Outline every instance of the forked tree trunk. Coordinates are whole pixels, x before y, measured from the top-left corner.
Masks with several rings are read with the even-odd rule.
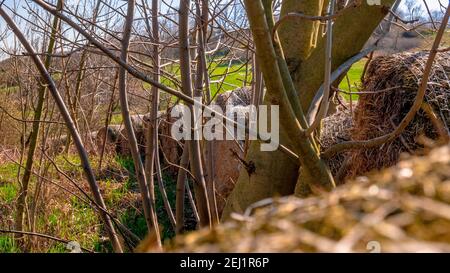
[[[122,65],[119,69],[119,93],[122,115],[126,132],[128,138],[130,151],[135,165],[136,178],[139,186],[140,193],[141,193],[145,219],[147,224],[148,232],[159,238],[159,232],[158,228],[156,210],[152,202],[143,164],[139,151],[138,144],[130,114],[127,91],[127,72]],[[121,54],[120,58],[124,63],[128,62],[128,56],[131,37],[131,33],[134,20],[135,4],[136,0],[128,0],[127,13],[125,25],[123,31]],[[161,240],[156,240],[159,245]]]
[[[246,159],[248,163],[252,161],[256,167],[256,171],[250,175],[243,169],[234,189],[227,202],[223,217],[227,218],[233,212],[242,212],[250,205],[259,200],[278,195],[287,195],[294,194],[297,183],[305,183],[305,181],[299,181],[300,162],[295,161],[282,151],[268,152],[261,152],[259,143],[255,141],[251,145]],[[316,22],[298,18],[294,18],[279,29],[279,35],[290,73],[303,109],[308,109],[317,91],[323,82],[325,70],[325,40],[322,36]],[[380,6],[375,5],[371,6],[364,0],[359,6],[345,10],[335,21],[332,57],[332,71],[362,49],[373,32],[387,14],[389,8],[396,0],[382,0]],[[320,16],[326,8],[327,1],[307,0],[303,1],[285,0],[282,4],[282,16],[291,12],[297,12],[313,16]],[[280,124],[280,143],[292,147],[300,140],[291,138],[286,127]],[[256,2],[267,4],[270,0],[250,0],[245,2],[247,9]],[[318,173],[311,173],[308,178],[313,180],[320,179]],[[253,27],[252,32],[255,37],[261,29]],[[266,82],[273,77],[265,77],[266,87],[271,85]],[[249,20],[252,21],[252,12],[248,12]],[[280,120],[288,118],[280,114]],[[289,97],[290,101],[294,101],[295,97]],[[299,154],[300,159],[305,156],[303,154]],[[266,96],[265,102],[270,103]],[[306,181],[310,184],[316,181]],[[260,55],[257,60],[261,62]]]

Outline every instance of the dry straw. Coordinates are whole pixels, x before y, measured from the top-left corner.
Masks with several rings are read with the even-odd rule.
[[[352,140],[368,140],[385,135],[393,131],[408,112],[414,102],[429,53],[423,52],[398,54],[390,56],[381,56],[372,61],[365,76],[362,88],[363,94],[359,95],[359,100],[353,116],[353,126],[348,114],[339,112],[325,121],[322,143],[325,149],[348,138]],[[329,164],[334,173],[341,177],[354,177],[375,169],[380,169],[391,166],[397,163],[402,153],[421,154],[423,147],[420,143],[420,139],[428,139],[439,140],[443,135],[448,139],[450,123],[450,52],[438,53],[431,72],[423,106],[400,137],[375,148],[355,150],[329,159]],[[344,161],[346,165],[341,166]]]
[[[247,215],[235,215],[234,220],[211,230],[203,230],[180,237],[166,247],[169,251],[184,252],[370,252],[374,251],[385,252],[450,252],[450,145],[431,152],[428,156],[411,158],[401,162],[396,166],[373,175],[356,179],[330,193],[323,196],[300,199],[292,197],[262,202],[266,207],[247,212]]]

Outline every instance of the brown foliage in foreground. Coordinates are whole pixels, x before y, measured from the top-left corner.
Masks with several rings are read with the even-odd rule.
[[[167,247],[170,251],[183,252],[367,252],[371,251],[392,252],[450,252],[450,145],[432,151],[428,156],[411,158],[401,161],[398,165],[387,170],[354,180],[326,195],[304,199],[288,198],[260,202],[260,206],[267,206],[254,212],[248,209],[245,215],[234,215],[233,220],[212,230],[202,230],[178,238]]]

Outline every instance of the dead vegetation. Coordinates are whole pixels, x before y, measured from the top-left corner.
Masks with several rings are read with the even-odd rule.
[[[388,133],[394,129],[405,116],[413,104],[428,56],[428,52],[418,52],[379,57],[372,61],[366,74],[362,89],[365,93],[360,95],[354,115],[354,126],[351,133],[352,140],[363,140],[372,139]],[[379,169],[391,166],[398,162],[400,154],[404,152],[411,153],[421,153],[422,146],[419,142],[420,138],[427,138],[439,141],[448,139],[450,124],[450,52],[438,54],[432,70],[422,107],[400,137],[379,147],[368,149],[362,149],[351,152],[347,167],[346,176],[351,177],[365,173],[373,169]]]
[[[348,104],[344,103],[338,107],[337,112],[323,120],[323,124],[320,139],[323,151],[334,145],[348,141],[368,140],[383,136],[393,131],[411,108],[414,102],[428,55],[427,51],[421,51],[377,57],[370,63],[360,90],[356,107],[352,113]],[[363,148],[344,152],[327,159],[329,167],[339,183],[343,183],[345,179],[361,175],[373,170],[379,170],[396,164],[403,153],[414,154],[423,154],[424,143],[432,141],[443,143],[448,142],[450,133],[450,80],[450,53],[445,52],[438,55],[432,70],[422,106],[418,112],[402,134],[397,138],[374,148]]]
[[[233,220],[212,230],[203,230],[180,237],[167,246],[168,250],[178,252],[373,252],[450,252],[450,145],[433,150],[427,156],[404,159],[397,165],[384,171],[355,179],[331,193],[322,196],[300,199],[292,197],[262,201],[249,208],[243,215],[234,214]]]
[[[352,115],[349,110],[347,103],[346,105],[338,106],[336,112],[323,120],[323,122],[320,136],[320,140],[321,147],[325,150],[330,147],[334,145],[351,139],[351,131],[353,126],[353,122]],[[327,163],[330,168],[330,170],[334,176],[338,175],[342,165],[345,160],[347,153],[341,153],[327,160]]]

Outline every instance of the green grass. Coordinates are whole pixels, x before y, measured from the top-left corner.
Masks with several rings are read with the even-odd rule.
[[[123,120],[122,114],[118,113],[120,114],[114,114],[112,115],[110,123],[114,125],[118,125],[122,124]]]
[[[4,204],[8,208],[14,206],[14,202],[16,198],[18,190],[18,186],[16,180],[17,175],[18,167],[15,163],[4,163],[0,165],[0,204]],[[12,235],[10,234],[0,234],[0,253],[16,253],[21,251],[19,249],[16,245]],[[5,213],[9,213],[9,209],[6,211],[0,211],[0,214]]]
[[[162,240],[173,238],[175,236],[175,232],[170,222],[166,209],[165,210],[163,199],[158,185],[156,182],[155,188],[157,215],[158,215],[159,223],[163,227],[162,234]],[[176,181],[167,176],[163,175],[163,179],[168,199],[172,209],[175,208],[176,196]]]
[[[47,253],[63,253],[68,252],[65,244],[59,242],[57,243],[56,243],[51,247],[48,249]]]
[[[121,167],[127,170],[130,176],[130,179],[126,182],[128,183],[130,187],[135,186],[136,186],[135,172],[135,168],[133,160],[131,157],[117,155],[115,158],[115,161],[118,162]]]
[[[36,232],[50,235],[71,241],[79,242],[81,246],[99,252],[110,252],[112,249],[109,242],[104,240],[106,233],[97,213],[88,205],[69,193],[53,188],[47,201],[52,201],[45,204],[45,210],[40,210],[36,216]],[[147,234],[147,226],[139,205],[136,206],[136,196],[139,196],[133,160],[129,157],[118,156],[104,161],[104,166],[116,170],[127,170],[130,176],[126,179],[114,180],[114,178],[104,177],[98,179],[107,207],[134,233],[143,239]],[[12,162],[5,162],[0,165],[0,204],[10,208],[4,214],[13,216],[19,185],[17,178],[19,166]],[[60,154],[53,159],[56,165],[89,193],[83,174],[78,155],[74,154]],[[174,237],[175,233],[170,223],[157,182],[155,188],[157,213],[162,233],[162,240]],[[32,250],[52,253],[57,252],[67,252],[65,244],[45,239],[39,239],[39,248]],[[10,234],[6,235],[0,234],[0,253],[9,252],[20,252]],[[169,201],[174,209],[176,196],[176,183],[174,179],[163,174],[164,181]],[[51,164],[46,176],[54,178],[56,182],[64,186],[65,179],[58,181],[62,176],[57,174],[56,170]],[[36,184],[36,179],[31,179],[29,187],[30,191],[29,196],[33,195]],[[98,158],[91,155],[92,168],[96,171],[98,164]],[[81,196],[80,192],[72,188],[67,188]],[[1,223],[0,221],[0,228],[4,228]],[[35,169],[39,167],[36,163]]]
[[[213,61],[208,64],[209,66],[209,72],[211,83],[210,88],[211,92],[211,96],[214,97],[218,93],[222,93],[231,90],[233,90],[244,85],[246,73],[246,67],[245,63],[238,61],[234,61],[230,66],[228,62]],[[178,64],[172,64],[172,65],[164,67],[165,72],[173,75],[175,79],[180,80],[180,70]],[[161,83],[171,88],[178,89],[174,84],[172,79],[163,76],[161,79]],[[251,72],[251,67],[249,67],[249,72],[247,75],[247,85],[251,82],[252,77]],[[149,83],[143,83],[144,88],[148,89],[151,87]],[[115,124],[119,123],[117,119]]]
[[[133,233],[139,237],[139,238],[144,239],[147,233],[147,225],[144,216],[133,208],[129,208],[126,210],[120,215],[120,219],[122,223],[130,229]]]
[[[0,93],[14,93],[18,91],[19,89],[19,87],[17,86],[14,86],[10,87],[0,87]]]
[[[357,92],[361,85],[361,76],[364,70],[364,65],[365,67],[366,60],[361,60],[353,65],[347,74],[349,81],[344,77],[344,78],[340,84],[339,87],[341,89],[348,92]],[[350,100],[350,95],[343,93],[342,92],[342,96],[348,101]],[[358,100],[358,95],[352,95],[352,100],[354,101]],[[350,82],[350,87],[349,85]]]
[[[12,204],[16,197],[18,189],[17,185],[16,180],[18,169],[18,165],[14,163],[5,163],[0,165],[0,203]]]
[[[147,233],[147,228],[144,216],[133,208],[128,208],[120,216],[121,221],[134,233],[142,239],[144,238]],[[172,227],[164,205],[163,199],[157,182],[155,180],[155,195],[158,220],[162,228],[162,238],[163,240],[171,238],[175,236],[175,232]],[[124,168],[128,170],[130,174],[129,178],[123,189],[116,190],[116,198],[119,198],[131,189],[137,189],[138,185],[134,174],[135,170],[133,160],[128,157],[117,157],[116,159],[122,166]],[[173,209],[176,201],[176,181],[170,177],[163,174],[163,179],[168,199]]]
[[[214,61],[209,64],[209,71],[211,83],[210,88],[212,97],[224,92],[235,89],[244,85],[246,73],[246,68],[245,64],[238,61],[234,62],[229,67],[228,63]],[[347,91],[357,92],[361,84],[361,76],[363,72],[366,60],[361,60],[353,65],[348,73],[350,87],[346,78],[343,79],[339,86],[340,89]],[[173,65],[165,67],[165,71],[174,75],[178,80],[180,77],[179,65]],[[161,83],[172,88],[176,88],[170,79],[163,77],[162,76]],[[113,116],[112,124],[119,124],[122,122],[122,118],[120,114]],[[248,85],[252,80],[251,67],[249,67],[249,71],[246,81]],[[350,98],[348,94],[342,94],[345,99],[349,100]],[[358,95],[353,95],[352,97],[353,101],[358,99]],[[144,87],[148,89],[150,85],[144,82]]]
[[[18,165],[12,162],[13,163],[6,163],[0,164],[0,181],[12,181],[16,179],[19,167]]]
[[[214,97],[217,93],[222,93],[226,91],[233,90],[244,85],[246,74],[246,67],[244,63],[236,62],[229,67],[228,68],[228,64],[224,64],[212,63],[210,67],[210,74],[212,82],[217,81],[222,81],[218,83],[212,83],[210,87],[211,91],[211,95]],[[252,78],[252,74],[248,72],[247,77],[247,85],[251,82]]]
[[[52,204],[47,204],[45,212],[38,214],[36,220],[36,231],[43,233],[53,235],[60,238],[78,242],[84,247],[100,252],[110,252],[112,248],[108,242],[103,240],[105,233],[97,212],[92,207],[81,201],[76,197],[65,192],[52,193],[52,199],[57,198],[58,205]],[[13,163],[4,163],[0,165],[0,204],[8,205],[8,211],[0,211],[9,215],[13,215],[14,209],[19,187],[17,181],[18,164]],[[70,154],[66,156],[59,155],[54,159],[60,169],[80,183],[86,183],[83,179],[82,168],[79,166],[80,162],[79,156]],[[126,186],[117,189],[113,184],[118,182],[111,180],[106,179],[98,181],[104,191],[105,202],[107,203],[109,208],[115,208],[127,190]],[[6,235],[0,234],[0,253],[15,252],[21,251],[15,245],[11,235]],[[66,245],[49,240],[45,240],[46,244],[43,249],[38,250],[51,253],[58,252],[67,252]],[[51,167],[49,171],[49,176],[56,176],[56,170]],[[32,179],[29,188],[33,192],[35,185],[35,179]],[[97,158],[93,157],[92,163],[94,168],[97,163]],[[110,163],[114,168],[121,165],[115,163]],[[30,195],[34,194],[30,191]]]
[[[82,176],[83,174],[83,170],[81,167],[81,161],[80,157],[76,154],[59,154],[54,160],[56,165],[62,170],[72,176]],[[52,171],[54,171],[56,176],[56,169]],[[92,165],[95,163],[91,161]]]
[[[12,236],[8,235],[0,235],[0,253],[16,253],[20,252],[19,248],[16,245],[14,240]]]
[[[16,197],[18,191],[16,186],[12,183],[5,183],[5,184],[0,186],[0,202],[3,202],[7,204],[12,204]]]

